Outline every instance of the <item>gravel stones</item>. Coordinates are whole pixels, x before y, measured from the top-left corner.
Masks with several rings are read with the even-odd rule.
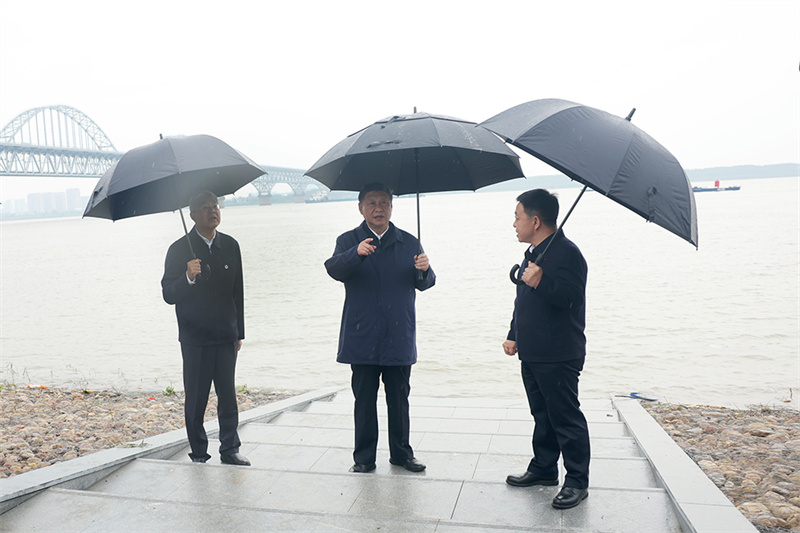
[[[665,430],[748,519],[763,532],[774,531],[800,531],[800,412],[791,408],[777,409],[761,407],[742,410],[719,407],[643,403],[643,407],[658,421]]]
[[[135,391],[131,392],[47,389],[38,387],[30,389],[4,385],[0,390],[0,479],[106,449],[124,445],[163,433],[184,427],[183,396],[182,391],[147,392]],[[295,395],[300,392],[252,390],[242,386],[237,392],[238,408],[242,411]],[[216,397],[212,390],[205,416],[208,420],[216,418]]]

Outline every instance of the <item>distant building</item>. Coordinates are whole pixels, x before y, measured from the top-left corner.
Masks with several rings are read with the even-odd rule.
[[[83,206],[82,200],[79,188],[71,188],[66,190],[66,206],[67,210],[71,211],[76,210],[81,210]]]
[[[49,213],[55,211],[56,207],[55,206],[55,193],[51,192],[42,193],[42,208],[44,213]]]
[[[36,214],[45,213],[44,201],[44,197],[43,193],[29,193],[27,196],[27,200],[28,212]]]
[[[66,194],[63,192],[53,192],[54,207],[52,211],[64,213],[67,209],[67,203]]]
[[[3,205],[3,213],[12,213],[20,214],[24,213],[35,214],[57,214],[78,211],[82,211],[89,197],[82,196],[79,188],[71,188],[65,191],[49,192],[37,192],[27,194],[27,201],[23,199],[8,202],[8,209]]]

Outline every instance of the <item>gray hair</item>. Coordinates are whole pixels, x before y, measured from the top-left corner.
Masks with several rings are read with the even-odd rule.
[[[194,212],[198,210],[205,201],[209,200],[218,201],[218,197],[212,192],[208,190],[202,190],[197,192],[191,197],[189,205],[190,208],[190,212]]]

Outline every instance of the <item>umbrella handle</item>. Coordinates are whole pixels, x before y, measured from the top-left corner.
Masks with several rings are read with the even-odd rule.
[[[522,280],[518,279],[516,275],[518,270],[520,269],[520,265],[516,264],[511,268],[511,270],[509,274],[510,280],[516,285],[523,285],[525,284]]]

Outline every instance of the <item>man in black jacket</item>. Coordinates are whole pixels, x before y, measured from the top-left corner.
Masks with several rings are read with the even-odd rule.
[[[531,244],[522,265],[511,327],[503,347],[507,356],[518,354],[521,361],[522,377],[535,425],[532,440],[534,456],[525,473],[520,476],[507,476],[507,483],[513,486],[558,485],[558,458],[562,455],[566,472],[564,485],[552,502],[553,508],[564,509],[574,507],[588,496],[590,449],[588,427],[578,399],[578,380],[586,356],[585,321],[585,291],[587,276],[587,265],[579,249],[561,231],[557,231],[558,199],[546,190],[536,189],[518,196],[514,223],[519,241]],[[535,261],[552,240],[552,245],[537,266]]]
[[[244,337],[242,260],[238,241],[215,230],[222,220],[216,195],[209,191],[203,191],[194,195],[190,203],[190,216],[196,225],[188,234],[191,248],[185,236],[173,243],[167,252],[164,275],[161,282],[163,298],[168,304],[175,304],[183,362],[183,375],[185,395],[185,419],[192,461],[204,463],[211,457],[207,452],[208,442],[203,423],[212,380],[218,399],[217,413],[219,422],[220,456],[222,463],[247,466],[251,464],[239,451],[241,443],[237,434],[238,414],[234,378],[237,355]]]

